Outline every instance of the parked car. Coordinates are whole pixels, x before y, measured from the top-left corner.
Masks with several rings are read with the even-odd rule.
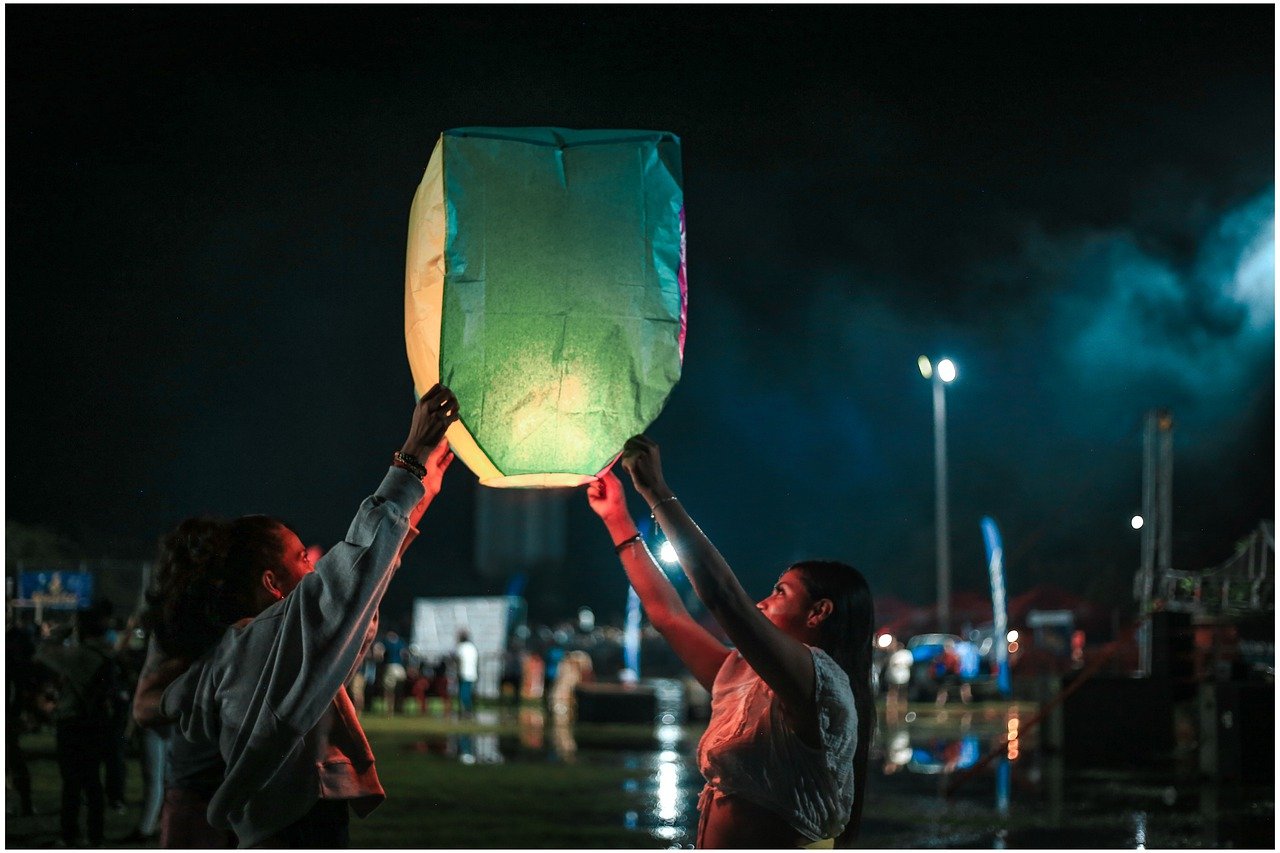
[[[906,648],[912,655],[911,674],[907,689],[909,701],[923,701],[932,700],[937,693],[936,684],[931,672],[935,659],[942,654],[947,641],[957,644],[961,642],[961,638],[953,634],[931,633],[913,636],[907,641]]]

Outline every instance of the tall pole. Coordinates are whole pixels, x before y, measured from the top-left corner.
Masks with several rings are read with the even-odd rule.
[[[1173,464],[1172,447],[1173,419],[1169,409],[1160,409],[1157,413],[1157,423],[1159,434],[1157,495],[1158,517],[1156,568],[1159,577],[1162,581],[1172,570],[1172,468]]]
[[[935,480],[937,555],[937,607],[940,633],[948,633],[950,624],[949,601],[950,572],[949,557],[949,535],[946,460],[946,416],[944,383],[939,373],[935,371],[933,378],[934,428],[935,436]]]
[[[1144,421],[1143,447],[1142,514],[1144,522],[1141,532],[1140,564],[1136,594],[1138,600],[1140,621],[1137,636],[1139,656],[1138,663],[1139,672],[1144,675],[1150,675],[1152,665],[1150,623],[1143,618],[1151,610],[1155,572],[1156,533],[1158,525],[1156,490],[1157,473],[1156,456],[1156,411],[1147,411]]]

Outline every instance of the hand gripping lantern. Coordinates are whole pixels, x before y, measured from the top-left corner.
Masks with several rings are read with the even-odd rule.
[[[643,431],[658,415],[681,373],[687,314],[682,180],[678,137],[657,131],[474,127],[446,131],[436,145],[411,207],[406,265],[405,324],[408,357],[419,396],[439,380],[457,393],[461,416],[446,433],[452,448],[485,485],[504,487],[568,487],[590,482],[613,462],[627,437]]]

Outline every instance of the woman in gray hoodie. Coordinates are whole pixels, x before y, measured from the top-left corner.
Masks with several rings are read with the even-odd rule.
[[[207,814],[211,827],[233,831],[241,847],[341,847],[347,844],[349,809],[363,817],[385,798],[368,744],[343,684],[376,634],[378,606],[406,546],[417,534],[416,524],[440,489],[442,476],[452,459],[443,435],[457,416],[457,401],[447,388],[436,384],[416,406],[406,442],[376,492],[363,502],[343,541],[312,566],[302,543],[286,525],[258,516],[229,523],[221,537],[192,537],[188,545],[194,563],[212,567],[214,595],[203,604],[206,617],[182,624],[184,608],[175,608],[158,635],[200,634],[235,620],[212,646],[166,686],[150,684],[152,694],[161,692],[154,718],[178,720],[179,735],[196,745],[216,746],[226,770],[210,797]],[[176,601],[185,593],[181,583],[169,588],[165,600]],[[270,529],[274,548],[261,548],[263,526]]]

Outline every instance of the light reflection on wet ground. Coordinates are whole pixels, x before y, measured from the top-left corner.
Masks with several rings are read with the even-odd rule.
[[[1193,758],[1140,768],[1066,770],[1061,757],[1041,752],[1036,730],[1024,731],[1030,707],[990,705],[938,712],[930,707],[879,727],[871,756],[871,778],[859,847],[1100,848],[1274,847],[1274,788],[1221,788],[1200,780]],[[703,783],[694,759],[700,726],[656,726],[651,747],[595,741],[589,727],[550,723],[539,710],[522,709],[518,735],[460,734],[419,741],[415,749],[468,764],[497,764],[510,761],[602,764],[626,770],[624,790],[640,796],[645,807],[618,815],[623,827],[647,835],[655,846],[692,847],[697,822],[697,797]],[[497,714],[477,720],[497,724]]]

